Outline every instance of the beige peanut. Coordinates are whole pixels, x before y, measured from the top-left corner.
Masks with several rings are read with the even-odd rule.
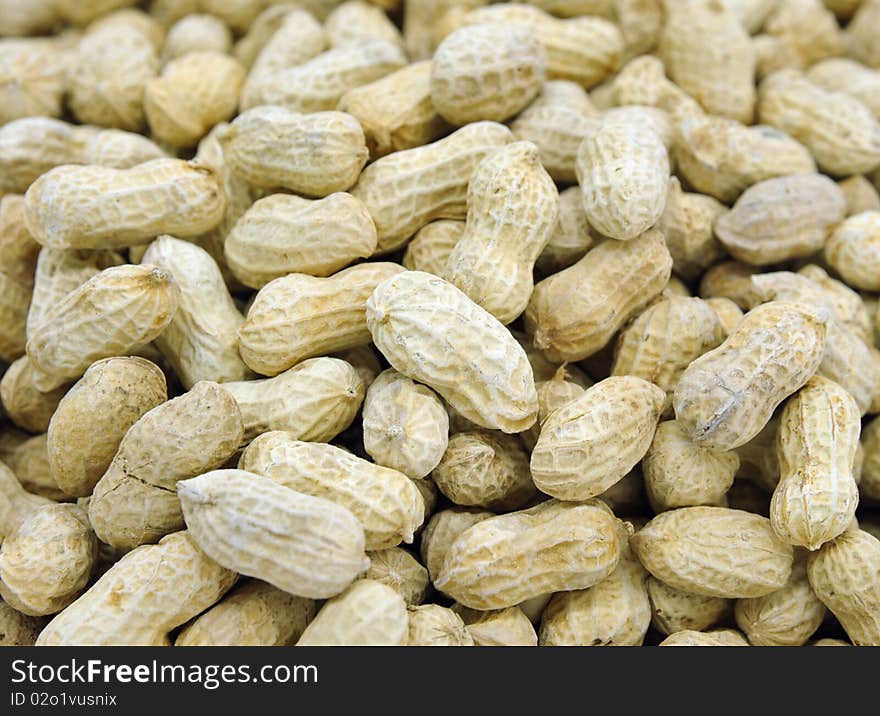
[[[365,575],[366,579],[374,580],[391,587],[401,595],[409,606],[417,605],[423,602],[430,584],[427,570],[407,551],[399,547],[392,547],[387,549],[369,552],[370,566]]]
[[[30,432],[41,433],[47,430],[53,414],[67,391],[67,384],[48,392],[43,392],[37,389],[34,380],[34,370],[27,356],[23,356],[13,362],[7,369],[0,381],[0,402],[7,416],[18,426]]]
[[[669,635],[685,630],[702,631],[720,622],[731,611],[731,601],[723,598],[693,594],[676,589],[652,576],[648,576],[646,587],[650,598],[652,613],[651,623],[656,629],[664,634]]]

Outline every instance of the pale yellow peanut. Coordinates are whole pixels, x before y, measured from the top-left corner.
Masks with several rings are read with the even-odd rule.
[[[849,285],[854,288],[873,291],[880,290],[880,260],[876,249],[880,246],[880,211],[868,211],[845,219],[831,231],[824,248],[824,256],[826,260],[843,279]]]
[[[494,646],[537,646],[538,642],[534,627],[528,618],[519,607],[511,607],[501,610],[481,611],[470,609],[456,604],[451,608],[462,617],[473,640],[475,646],[489,647]]]
[[[190,51],[167,64],[159,77],[150,81],[146,86],[144,97],[144,110],[153,135],[161,142],[173,146],[186,147],[193,146],[217,123],[228,120],[235,113],[246,71],[235,59],[215,50]]]
[[[68,74],[72,58],[70,50],[64,47],[63,42],[50,39],[0,39],[0,78],[4,78],[0,86],[0,125],[20,118],[36,116],[59,117],[62,113],[63,99],[68,86]]]
[[[291,595],[269,584],[254,579],[234,587],[219,603],[200,615],[180,632],[175,641],[175,646],[293,646],[316,613],[316,605],[313,600]]]
[[[305,630],[296,646],[406,646],[409,627],[409,617],[406,605],[402,597],[390,587],[370,579],[360,579],[343,592],[326,603]]]
[[[660,632],[667,635],[686,630],[702,631],[718,623],[730,612],[731,601],[718,597],[697,595],[676,589],[650,575],[645,583],[650,599],[652,611],[651,624]]]
[[[28,355],[34,370],[34,385],[40,390],[49,391],[81,376],[92,363],[99,359],[124,354],[159,335],[171,321],[180,301],[180,290],[168,273],[155,267],[125,265],[106,269],[69,293],[49,311],[30,336],[28,342]]]
[[[422,146],[438,139],[450,129],[448,123],[439,116],[431,100],[430,83],[431,61],[413,63],[372,82],[350,89],[341,97],[337,108],[354,116],[362,126],[371,155],[374,159],[391,153]]]
[[[403,38],[400,31],[382,9],[364,0],[347,0],[333,9],[325,19],[324,28],[331,47],[339,47],[356,44],[365,40],[382,39],[403,46]]]
[[[12,279],[25,286],[33,286],[40,245],[32,239],[24,221],[24,196],[9,194],[0,198],[0,270]]]
[[[364,382],[353,365],[337,358],[320,357],[306,360],[272,378],[223,383],[223,387],[235,400],[241,412],[244,428],[244,439],[247,443],[263,433],[276,430],[286,431],[296,439],[315,442],[325,442],[332,439],[352,423],[364,399]]]
[[[525,313],[525,327],[532,341],[551,361],[558,362],[584,359],[601,350],[625,322],[637,314],[665,288],[671,273],[672,260],[660,231],[649,230],[636,239],[625,242],[606,240],[592,249],[575,264],[541,281],[536,285]]]
[[[115,23],[90,30],[83,37],[79,44],[76,62],[70,73],[70,107],[80,122],[132,131],[142,130],[145,121],[144,98],[146,87],[159,71],[159,60],[156,48],[149,36],[131,24]]]
[[[277,483],[300,493],[330,500],[347,508],[363,525],[367,549],[374,550],[396,546],[402,542],[412,543],[415,530],[424,522],[424,502],[418,490],[410,479],[398,471],[374,464],[355,456],[343,449],[331,445],[298,441],[285,432],[275,431],[258,436],[246,449],[239,462],[240,469],[267,477]]]
[[[0,462],[0,538],[13,532],[32,514],[44,507],[54,504],[50,498],[28,491],[10,466],[5,462]],[[12,463],[7,455],[7,462]],[[23,439],[27,442],[27,436]]]
[[[482,161],[476,168],[468,187],[468,214],[465,231],[450,255],[442,276],[505,325],[520,315],[527,305],[533,289],[533,266],[549,239],[558,219],[559,195],[554,183],[540,162],[537,147],[530,142],[514,142]]]
[[[679,172],[696,190],[729,204],[736,200],[741,193],[754,184],[775,177],[816,171],[815,161],[805,146],[778,128],[761,125],[750,127],[730,119],[705,115],[689,115],[677,124],[673,153]]]
[[[29,117],[10,122],[0,128],[0,190],[23,193],[41,175],[57,166],[65,164],[94,164],[122,169],[165,156],[164,152],[148,138],[131,132],[87,126],[78,126],[47,117]]]
[[[470,508],[454,507],[439,512],[432,516],[422,533],[420,552],[421,556],[430,576],[432,583],[436,581],[440,575],[447,553],[458,537],[471,527],[489,518],[495,516],[492,512]]]
[[[288,194],[275,194],[256,201],[233,226],[225,241],[225,255],[230,268],[239,280],[250,287],[259,289],[274,279],[294,272],[324,277],[331,275],[357,259],[371,257],[377,246],[376,229],[364,205],[349,194],[338,192],[321,199],[312,201]]]
[[[392,547],[382,550],[369,552],[370,566],[365,575],[366,579],[377,581],[392,588],[400,594],[409,606],[421,604],[424,600],[430,584],[427,570],[407,551],[399,547]]]
[[[355,183],[368,157],[363,131],[354,116],[339,112],[318,112],[311,114],[297,114],[281,107],[265,106],[249,110],[239,115],[219,136],[225,159],[240,176],[252,185],[263,188],[281,187],[310,196],[325,196],[337,191],[344,191]]]
[[[367,323],[375,345],[396,370],[431,387],[466,418],[485,428],[498,429],[508,433],[519,432],[533,425],[537,416],[537,401],[532,370],[523,350],[502,324],[451,284],[428,273],[409,271],[394,276],[379,284],[367,302]]]
[[[148,37],[156,49],[160,50],[165,42],[166,34],[166,28],[155,18],[143,10],[135,7],[120,7],[96,18],[89,23],[85,31],[89,32],[109,26],[115,27],[120,26],[133,27],[139,30]],[[136,3],[124,3],[130,5]]]
[[[808,578],[814,592],[840,622],[855,646],[880,646],[880,541],[865,531],[855,529],[846,531],[837,538],[810,555],[808,565]]]
[[[644,311],[619,334],[611,374],[615,376],[631,375],[653,383],[666,393],[663,412],[668,414],[671,408],[673,392],[685,369],[698,357],[721,344],[726,334],[718,316],[704,300],[699,298],[688,298],[672,295],[658,301]]]
[[[220,19],[209,14],[191,14],[182,18],[169,28],[162,48],[161,59],[164,65],[190,52],[197,51],[208,51],[228,54],[232,45],[232,35],[226,24]]]
[[[664,234],[666,243],[673,260],[673,269],[676,274],[688,279],[695,279],[725,255],[725,249],[716,236],[714,229],[715,221],[727,211],[726,207],[711,196],[683,191],[679,179],[673,176],[669,184],[669,191],[663,213],[657,223],[657,228]]]
[[[425,521],[417,532],[421,533],[426,526],[427,520],[434,512],[439,500],[439,491],[434,482],[429,478],[413,481],[422,496],[425,503]]]
[[[853,96],[867,106],[876,116],[880,116],[880,72],[869,68],[853,60],[842,58],[831,58],[822,61],[810,67],[806,74],[807,79],[822,88],[831,92],[841,92]]]
[[[239,60],[243,66],[250,70],[254,65],[256,59],[264,48],[272,39],[280,27],[284,24],[287,17],[290,13],[301,8],[291,3],[273,4],[263,10],[252,22],[245,33],[236,41],[231,54]],[[317,28],[323,38],[323,28],[317,20],[312,26]],[[195,0],[170,0],[172,2],[195,2]],[[315,52],[320,52],[324,45],[322,39],[322,46]],[[168,2],[169,0],[157,0],[159,2]]]
[[[713,631],[705,632],[686,630],[672,634],[662,641],[658,646],[677,647],[746,647],[750,644],[740,632],[730,629],[722,629]]]
[[[408,629],[407,646],[433,646],[437,647],[452,646],[474,646],[474,640],[461,617],[451,609],[434,604],[426,604],[421,606],[409,607],[408,614],[409,624]]]
[[[36,640],[44,625],[44,620],[39,618],[26,615],[10,606],[4,602],[0,601],[0,646],[34,646]]]
[[[352,193],[366,205],[376,225],[380,252],[392,251],[402,246],[418,230],[435,219],[465,219],[468,182],[478,164],[485,158],[513,140],[511,132],[504,126],[491,122],[477,122],[461,129],[445,138],[424,146],[400,152],[381,158],[365,169]]]
[[[155,646],[170,645],[168,633],[215,603],[235,583],[235,573],[220,567],[199,549],[188,531],[168,535],[159,544],[142,546],[126,554],[84,594],[54,619],[41,633],[37,641],[38,645],[100,646],[144,645]]]
[[[541,491],[560,499],[583,500],[597,496],[624,477],[641,459],[650,446],[663,405],[663,391],[640,378],[624,376],[607,378],[585,391],[582,396],[553,412],[541,426],[541,434],[531,456],[531,472],[536,485]]]
[[[435,580],[435,587],[466,606],[481,610],[506,608],[546,592],[585,589],[601,581],[617,567],[623,548],[616,518],[604,504],[597,502],[574,504],[550,500],[532,508],[487,519],[468,529],[456,539],[447,552],[439,575]]]
[[[628,546],[624,546],[618,566],[603,580],[585,590],[561,592],[554,595],[543,612],[539,635],[539,643],[544,646],[640,646],[651,622],[651,607],[645,583],[648,574],[632,553]],[[619,527],[624,543],[631,532],[623,524]]]
[[[827,312],[815,310],[804,304],[774,301],[762,305],[747,313],[737,327],[720,346],[697,359],[683,372],[676,389],[673,402],[678,423],[690,439],[709,449],[727,450],[746,444],[766,425],[779,403],[806,383],[820,365],[825,349]]]
[[[761,84],[758,109],[760,121],[785,131],[810,149],[820,169],[829,173],[845,175],[869,172],[880,163],[880,122],[866,106],[857,99],[841,92],[830,92],[813,83],[801,73],[793,70],[784,70],[768,76]]]
[[[880,211],[880,195],[869,179],[862,175],[854,175],[837,182],[844,194],[846,202],[846,216],[852,216],[867,211]]]
[[[700,282],[699,295],[704,298],[726,298],[732,301],[742,310],[746,311],[758,305],[762,300],[755,292],[751,280],[752,276],[758,273],[757,268],[735,261],[726,261],[715,265],[705,272]]]
[[[97,166],[60,166],[46,173],[33,183],[26,194],[26,221],[33,238],[48,248],[87,249],[113,249],[147,243],[160,234],[166,233],[186,238],[198,235],[216,226],[222,219],[226,206],[226,200],[216,172],[209,167],[191,162],[168,158],[152,160],[129,169],[119,169]]]
[[[754,77],[755,57],[750,38],[734,13],[721,3],[701,0],[678,0],[666,5],[667,16],[659,45],[659,53],[669,72],[671,79],[712,114],[728,117],[746,123],[751,123],[755,100]]]
[[[403,266],[409,270],[425,272],[439,276],[443,273],[450,254],[465,232],[465,221],[442,219],[428,224],[418,231],[408,244],[402,260]]]
[[[431,89],[432,101],[439,114],[453,125],[461,125],[482,120],[505,121],[523,109],[538,93],[545,78],[546,53],[534,29],[519,24],[491,22],[467,26],[455,31],[441,42],[433,58],[431,76]]]
[[[767,34],[761,34],[753,37],[752,42],[754,48],[756,61],[755,75],[758,82],[775,72],[786,69],[803,70],[803,63],[801,57],[793,46],[781,38]]]
[[[411,380],[393,369],[389,369],[380,374],[368,389],[363,408],[363,440],[366,451],[378,464],[397,470],[414,479],[423,478],[436,468],[447,449],[449,428],[449,418],[443,403],[432,390]]]
[[[536,262],[537,269],[547,274],[566,268],[581,259],[595,244],[599,239],[598,235],[591,227],[584,211],[580,187],[574,186],[559,192],[559,215],[556,226],[547,244]]]
[[[839,186],[826,176],[819,174],[797,174],[766,180],[752,186],[741,195],[732,209],[715,221],[715,231],[721,243],[738,260],[761,266],[812,255],[822,248],[832,227],[844,218],[846,209],[845,197]]]
[[[764,31],[773,36],[778,37],[791,46],[804,66],[809,66],[824,58],[841,55],[845,47],[843,34],[833,14],[825,6],[822,0],[779,0],[775,9],[764,24]]]
[[[688,116],[699,116],[704,114],[699,103],[666,77],[664,65],[661,59],[653,55],[644,55],[630,60],[610,82],[607,99],[612,105],[620,106],[633,105],[651,106],[665,110],[678,121]]]
[[[876,30],[878,20],[880,20],[880,2],[876,0],[862,0],[857,12],[847,27],[848,52],[853,57],[869,67],[880,68],[880,42],[878,42]]]
[[[676,589],[701,595],[728,598],[754,597],[766,595],[782,587],[790,576],[793,560],[792,548],[775,534],[768,519],[746,512],[721,507],[699,506],[667,511],[656,517],[630,538],[630,543],[640,561],[651,574]]]
[[[689,286],[681,279],[673,274],[670,278],[666,286],[661,294],[664,297],[680,297],[689,298],[693,297]]]
[[[47,441],[47,433],[29,437],[15,447],[6,459],[7,464],[13,471],[24,489],[31,493],[56,501],[62,501],[70,498],[58,486],[51,471],[48,456]]]
[[[663,0],[613,0],[614,17],[624,41],[623,61],[648,53],[655,49],[660,37],[665,19],[665,12]]]
[[[760,30],[766,20],[774,11],[780,0],[721,0],[722,4],[729,8],[737,17],[749,33],[753,34]]]
[[[806,556],[796,559],[789,581],[782,588],[766,596],[738,600],[735,607],[736,622],[754,646],[803,646],[821,624],[826,614],[826,608],[813,591],[807,579]]]
[[[860,494],[862,498],[873,502],[880,501],[880,419],[875,418],[865,425],[862,435],[862,444],[865,452],[864,461],[859,488]]]
[[[537,146],[542,164],[553,179],[561,182],[572,183],[576,182],[575,165],[578,148],[584,137],[599,124],[598,112],[583,89],[575,83],[567,80],[553,80],[545,83],[538,97],[511,122],[511,129],[517,139],[532,142]]]
[[[536,389],[538,397],[538,419],[534,425],[526,431],[520,434],[520,439],[528,452],[532,452],[539,438],[543,424],[553,412],[583,395],[585,388],[574,382],[566,379],[566,368],[560,368],[550,380],[536,381]]]
[[[32,433],[42,433],[47,430],[51,418],[67,389],[65,385],[48,392],[39,391],[34,384],[34,372],[27,356],[22,356],[11,364],[0,381],[0,401],[6,414],[16,425]]]
[[[81,379],[63,396],[48,426],[47,450],[49,463],[54,480],[65,493],[72,496],[88,496],[108,468],[126,432],[143,414],[163,403],[167,399],[165,377],[155,365],[140,357],[121,357],[101,360],[92,364]]]
[[[578,150],[576,161],[576,174],[583,193],[584,209],[591,225],[601,234],[619,240],[632,240],[651,228],[662,216],[667,196],[670,170],[668,154],[662,139],[652,128],[640,122],[621,119],[606,119],[597,129],[586,135]]]
[[[439,40],[444,36],[449,15],[454,15],[456,20],[452,27],[459,27],[458,17],[473,8],[487,4],[487,0],[404,0],[403,30],[406,52],[413,61],[429,59],[434,52]]]
[[[240,470],[215,470],[178,484],[178,491],[188,527],[198,545],[220,563],[243,574],[255,577],[297,596],[312,598],[327,598],[340,593],[362,572],[368,568],[369,561],[364,552],[364,531],[357,519],[344,507],[328,500],[303,494],[279,484],[265,477]]]
[[[841,281],[830,277],[826,270],[815,264],[808,264],[799,269],[798,274],[807,278],[824,292],[823,304],[828,306],[834,318],[870,344],[873,340],[872,314],[865,304],[861,295]],[[756,277],[753,281],[756,285],[760,280]]]
[[[655,512],[684,507],[703,505],[723,505],[724,496],[732,485],[740,463],[739,458],[735,452],[715,452],[693,443],[684,433],[676,421],[665,421],[659,425],[651,445],[642,462],[646,491],[650,502]]]
[[[89,518],[96,532],[103,542],[116,547],[132,547],[157,540],[163,536],[183,527],[184,518],[175,488],[179,481],[201,474],[225,464],[242,443],[243,427],[239,409],[234,399],[217,384],[204,381],[195,385],[192,390],[143,414],[125,434],[111,463],[94,488],[89,507]]]
[[[274,376],[307,358],[368,344],[371,338],[365,307],[375,288],[386,280],[405,271],[401,266],[387,261],[353,266],[324,279],[301,274],[292,274],[273,280],[259,291],[239,332],[241,355],[247,365],[260,374]]]

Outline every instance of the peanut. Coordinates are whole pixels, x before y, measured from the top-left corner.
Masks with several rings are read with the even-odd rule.
[[[731,601],[719,597],[703,596],[681,591],[670,586],[650,575],[646,582],[646,588],[650,598],[652,613],[651,624],[662,633],[668,635],[687,630],[702,631],[717,624],[730,612]]]
[[[841,221],[830,234],[824,248],[825,259],[849,285],[855,288],[873,291],[880,290],[880,279],[878,275],[880,265],[875,257],[877,249],[880,244],[880,211],[867,211]]]
[[[34,646],[37,638],[44,625],[42,619],[23,614],[0,600],[0,646]]]
[[[325,30],[331,46],[335,48],[356,44],[363,41],[381,39],[403,46],[403,37],[398,29],[382,9],[369,2],[362,0],[349,0],[337,6],[325,19]]]
[[[422,560],[428,570],[432,582],[436,582],[448,551],[458,537],[471,527],[482,521],[495,516],[492,512],[470,508],[454,507],[437,513],[430,519],[423,532],[421,542],[421,554]]]
[[[163,64],[167,64],[190,52],[208,51],[229,54],[232,44],[232,33],[225,23],[215,16],[208,14],[190,14],[180,19],[169,28],[163,44],[161,59]]]
[[[730,629],[722,629],[708,632],[702,632],[687,630],[674,633],[662,641],[658,646],[683,647],[744,647],[750,645],[740,632]]]
[[[455,612],[448,608],[433,604],[408,608],[408,629],[407,646],[474,646],[474,640],[461,617]]]
[[[870,181],[864,175],[854,175],[838,182],[838,185],[844,193],[846,204],[846,213],[848,217],[867,211],[880,211],[880,195]]]
[[[365,575],[366,579],[377,581],[392,588],[402,596],[408,606],[418,605],[424,601],[430,583],[427,570],[407,551],[399,547],[393,547],[382,550],[369,552],[370,566]]]
[[[413,238],[407,245],[406,251],[402,259],[403,266],[409,270],[425,272],[440,276],[443,272],[454,247],[461,239],[465,230],[465,221],[439,220],[432,222],[419,230]]]
[[[67,391],[66,384],[49,392],[38,391],[34,383],[34,371],[27,356],[22,356],[11,364],[0,381],[0,401],[7,415],[16,425],[32,433],[41,433],[46,432],[53,414]]]
[[[27,117],[39,116],[58,117],[62,114],[63,98],[68,85],[68,75],[71,52],[61,40],[35,39],[17,39],[0,39],[0,77],[5,78],[0,88],[0,124]]]
[[[452,607],[462,618],[473,640],[475,646],[489,647],[494,646],[537,646],[538,641],[534,628],[528,618],[519,607],[511,607],[503,610],[483,611],[472,610],[456,604]]]

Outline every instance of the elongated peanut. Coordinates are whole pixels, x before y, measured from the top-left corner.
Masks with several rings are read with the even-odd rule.
[[[83,595],[49,623],[37,640],[38,645],[99,646],[145,645],[158,646],[169,645],[168,633],[212,605],[234,584],[237,575],[215,564],[196,544],[188,531],[168,535],[159,544],[142,546],[126,554]]]
[[[216,560],[243,574],[256,577],[292,594],[312,598],[326,598],[341,593],[370,563],[364,552],[364,529],[348,509],[328,500],[303,494],[276,483],[268,478],[239,470],[216,470],[179,483],[178,490],[187,524],[197,544]]]
[[[690,630],[685,630],[672,634],[662,641],[658,646],[677,647],[745,647],[750,645],[741,633],[732,629],[722,629],[706,632],[701,632]]]
[[[327,602],[305,630],[296,646],[404,646],[407,642],[409,619],[407,609],[402,597],[390,587],[370,579],[360,579],[345,591]]]
[[[645,583],[650,599],[652,610],[651,624],[659,631],[668,635],[685,630],[702,631],[718,623],[730,610],[731,604],[729,600],[718,597],[704,596],[681,591],[670,586],[650,575]]]
[[[255,439],[243,453],[239,465],[242,470],[267,477],[280,484],[304,494],[327,499],[346,507],[363,525],[366,538],[366,548],[371,550],[382,549],[413,541],[414,532],[424,521],[424,501],[412,481],[400,472],[365,461],[340,448],[326,444],[297,441],[284,432],[269,432]]]
[[[474,640],[461,617],[451,609],[434,604],[427,604],[408,608],[409,622],[407,642],[407,646],[474,646]]]
[[[812,255],[822,247],[831,228],[844,219],[846,208],[845,198],[841,189],[829,178],[820,174],[797,174],[766,180],[752,186],[738,199],[732,210],[719,217],[715,224],[715,230],[721,243],[736,259],[759,266]]]
[[[306,360],[270,379],[241,381],[224,383],[223,387],[235,400],[241,412],[244,428],[244,441],[249,442],[262,433],[278,430],[287,431],[294,439],[315,442],[328,442],[351,424],[364,398],[364,383],[353,366],[338,358],[321,357]]]
[[[775,534],[768,519],[753,514],[721,507],[697,506],[668,511],[656,517],[630,538],[630,543],[640,561],[651,574],[676,589],[701,595],[728,598],[754,597],[766,595],[782,587],[790,576],[793,560],[792,548]]]
[[[175,646],[293,646],[315,614],[316,606],[313,600],[294,596],[263,582],[252,580],[239,585],[231,591],[217,604],[199,616],[182,630],[175,641]]]
[[[671,273],[672,260],[666,247],[661,232],[650,230],[634,240],[625,242],[605,241],[592,249],[574,265],[547,278],[536,285],[524,316],[526,329],[536,347],[541,349],[551,361],[558,362],[583,359],[601,350],[624,323],[635,315],[665,288]]]
[[[394,370],[390,369],[380,374],[368,389],[363,410],[363,432],[365,449],[378,464],[397,470],[415,479],[423,478],[435,469],[446,451],[448,442],[449,418],[443,404],[435,393]]]
[[[18,426],[30,432],[41,433],[47,430],[51,418],[67,389],[65,385],[48,392],[39,391],[34,384],[34,371],[26,355],[11,363],[0,381],[0,400],[7,416]]]
[[[491,22],[467,26],[455,31],[440,44],[433,58],[431,77],[431,93],[434,106],[442,117],[455,126],[483,120],[505,121],[523,109],[538,93],[545,78],[546,53],[534,29],[520,24]]]
[[[427,568],[432,582],[436,582],[440,574],[447,553],[457,538],[468,529],[480,522],[494,516],[492,512],[470,508],[455,507],[438,512],[432,516],[422,533],[420,554],[423,562]]]
[[[684,371],[674,394],[674,407],[678,423],[690,439],[710,449],[728,450],[747,443],[765,426],[779,403],[806,383],[818,367],[824,353],[827,312],[817,312],[804,304],[775,301],[760,306],[746,314],[735,330],[720,346],[697,359]]]
[[[272,281],[260,290],[239,331],[241,355],[247,365],[262,375],[276,375],[305,359],[370,343],[370,333],[364,307],[375,288],[386,280],[404,271],[398,264],[379,262],[350,267],[328,278],[317,278],[301,274],[291,274]]]
[[[399,547],[393,547],[382,550],[369,552],[370,566],[366,573],[365,578],[377,581],[391,587],[401,595],[409,606],[416,605],[423,602],[430,584],[427,570],[407,551]]]
[[[368,157],[363,131],[355,118],[340,112],[316,112],[312,114],[297,114],[281,107],[263,106],[241,113],[218,137],[223,147],[224,157],[238,174],[255,186],[266,188],[280,187],[311,196],[323,196],[348,189],[357,179]]]
[[[95,487],[89,506],[89,518],[101,540],[116,547],[131,547],[154,541],[183,526],[183,515],[175,487],[179,481],[214,469],[225,463],[242,443],[243,430],[240,413],[234,399],[215,383],[204,381],[195,385],[192,390],[145,413],[126,433],[112,462]]]
[[[540,164],[537,147],[530,142],[516,142],[505,147],[479,164],[468,186],[468,218],[464,234],[451,253],[443,273],[444,278],[461,290],[475,302],[505,324],[515,320],[525,308],[532,293],[534,263],[549,240],[558,218],[559,196],[553,181]]]
[[[827,261],[851,287],[867,290],[880,290],[880,280],[877,272],[880,265],[875,257],[877,248],[880,244],[880,211],[868,211],[845,219],[832,231],[824,248],[824,254]]]
[[[473,640],[475,646],[489,647],[494,646],[537,646],[538,642],[534,627],[529,619],[519,607],[512,607],[501,610],[481,611],[475,610],[456,604],[451,608],[462,617]]]
[[[32,184],[26,195],[26,219],[28,228],[35,240],[48,247],[73,249],[120,248],[149,242],[158,234],[166,233],[182,237],[196,236],[214,227],[223,217],[226,201],[216,173],[206,166],[175,159],[157,159],[126,170],[94,166],[62,166],[49,171]]]
[[[147,412],[163,403],[167,399],[165,377],[155,365],[140,357],[106,358],[93,363],[78,382],[63,396],[48,426],[47,451],[53,478],[65,493],[72,496],[88,496],[108,468],[127,430]]]
[[[537,400],[531,367],[522,348],[498,321],[452,285],[428,273],[409,271],[390,278],[378,285],[367,303],[367,323],[375,344],[396,370],[433,388],[465,417],[483,427],[510,432],[520,432],[536,422]]]
[[[245,212],[232,229],[225,241],[225,254],[231,270],[244,284],[259,289],[274,279],[294,272],[327,277],[359,258],[366,258],[374,254],[377,244],[375,227],[369,214],[361,202],[348,194],[339,192],[313,202],[293,195],[275,194],[259,200]]]
[[[35,329],[28,342],[28,356],[34,369],[34,385],[40,390],[48,391],[81,376],[93,362],[102,358],[123,354],[135,347],[154,339],[170,322],[178,305],[180,290],[166,272],[154,267],[125,265],[104,270],[70,293],[56,305]]]
[[[808,563],[808,579],[815,593],[841,623],[853,643],[858,646],[880,646],[880,541],[864,530],[848,530],[810,555]]]
[[[208,51],[228,54],[232,44],[232,33],[225,23],[215,16],[208,14],[191,14],[182,18],[169,28],[163,44],[161,56],[162,63],[166,64],[190,52],[199,51]]]

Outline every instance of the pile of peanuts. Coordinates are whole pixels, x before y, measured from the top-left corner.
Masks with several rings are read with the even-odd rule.
[[[339,0],[0,0],[0,645],[880,645],[880,283],[880,0]]]

